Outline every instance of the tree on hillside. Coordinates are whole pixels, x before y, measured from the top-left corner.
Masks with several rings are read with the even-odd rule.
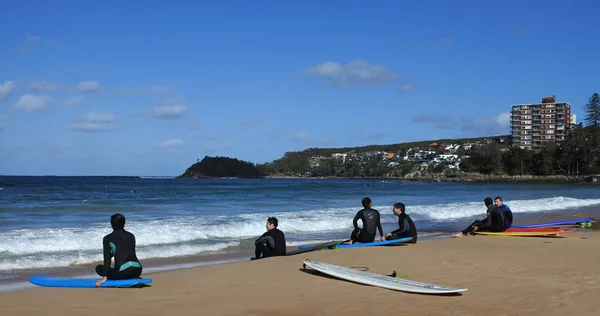
[[[586,126],[600,125],[600,96],[598,93],[594,93],[589,99],[585,107],[586,116],[585,119]]]

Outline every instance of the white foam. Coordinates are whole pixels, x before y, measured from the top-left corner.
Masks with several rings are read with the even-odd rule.
[[[236,215],[169,217],[144,221],[132,221],[126,228],[136,235],[139,258],[171,257],[193,255],[209,251],[217,251],[230,247],[239,246],[241,240],[255,238],[265,232],[265,220],[270,216],[277,216],[280,221],[279,228],[285,232],[287,236],[293,235],[298,242],[290,243],[291,246],[312,243],[312,241],[303,241],[301,237],[324,233],[349,232],[352,227],[352,220],[358,208],[329,208],[303,211],[270,213],[257,213]],[[0,233],[0,270],[55,267],[87,263],[101,260],[102,238],[111,231],[104,225],[94,227],[23,229]],[[428,205],[407,205],[407,212],[415,221],[451,221],[485,214],[485,208],[482,201]],[[565,197],[556,197],[543,199],[504,201],[514,213],[537,212],[600,205],[600,199],[580,199]],[[397,218],[391,214],[390,205],[386,206],[373,206],[381,211],[383,224],[396,222]],[[316,239],[315,243],[328,242]]]
[[[51,253],[47,253],[27,254],[16,257],[12,256],[0,258],[0,271],[7,270],[14,270],[40,268],[62,267],[103,261],[101,249],[97,251],[93,252],[86,251]],[[239,242],[227,242],[225,243],[219,243],[199,245],[187,244],[172,246],[142,247],[137,249],[137,254],[139,259],[156,258],[168,258],[180,256],[194,255],[213,251],[217,251],[239,245]]]

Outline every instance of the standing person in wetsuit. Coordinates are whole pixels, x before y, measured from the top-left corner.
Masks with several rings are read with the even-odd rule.
[[[125,222],[125,217],[121,214],[117,213],[111,216],[111,224],[113,232],[107,235],[103,239],[103,250],[104,264],[96,266],[96,273],[103,277],[96,282],[96,286],[99,287],[107,280],[117,280],[132,279],[140,277],[142,270],[142,266],[136,255],[136,242],[134,234],[124,230]],[[111,259],[113,256],[115,261],[114,268],[111,268]]]
[[[497,196],[494,201],[496,206],[500,208],[504,214],[505,220],[506,226],[505,224],[505,229],[509,229],[512,225],[513,221],[513,215],[511,209],[505,204],[503,204],[503,199],[499,196]]]
[[[373,242],[376,235],[376,229],[378,229],[382,240],[385,240],[380,221],[380,213],[376,209],[372,209],[372,202],[370,198],[366,197],[362,199],[363,209],[357,212],[353,220],[354,229],[348,242],[346,243],[351,244],[356,242],[365,243]],[[359,219],[362,221],[362,228],[358,227],[357,223]]]
[[[477,220],[475,221],[461,232],[453,235],[453,236],[457,237],[464,236],[475,231],[480,231],[501,232],[505,230],[505,221],[504,214],[500,208],[495,205],[490,197],[485,197],[484,202],[487,208],[486,217],[482,220]]]
[[[384,236],[385,240],[391,240],[404,238],[408,237],[412,237],[412,240],[408,241],[408,243],[416,243],[417,239],[417,230],[415,225],[410,216],[405,213],[405,205],[402,203],[395,203],[393,207],[393,212],[398,218],[398,223],[399,227],[398,229],[388,233]]]
[[[270,257],[277,256],[286,256],[286,244],[285,235],[282,231],[277,228],[278,224],[278,219],[275,217],[268,217],[266,224],[266,232],[259,238],[255,242],[255,258],[257,259]]]

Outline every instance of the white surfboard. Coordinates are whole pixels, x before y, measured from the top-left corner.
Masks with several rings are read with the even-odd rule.
[[[304,264],[320,272],[342,279],[358,283],[395,290],[407,292],[427,294],[442,294],[462,292],[468,290],[465,288],[458,288],[438,285],[419,282],[387,276],[377,274],[325,263],[307,260],[303,262]]]

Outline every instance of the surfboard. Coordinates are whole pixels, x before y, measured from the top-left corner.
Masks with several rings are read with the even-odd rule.
[[[289,251],[286,251],[286,256],[296,255],[299,254],[313,251],[317,251],[326,248],[335,246],[344,241],[332,241],[328,242],[311,246],[307,246],[300,249],[293,250]],[[256,256],[252,256],[249,260],[256,260]]]
[[[585,218],[569,220],[551,222],[520,225],[512,225],[511,228],[525,228],[546,227],[554,226],[567,225],[578,225],[582,223],[590,222],[594,221],[594,218],[589,217],[591,218]]]
[[[314,246],[304,245],[299,246],[299,249],[287,252],[286,256],[318,250],[338,249],[375,246],[394,244],[405,242],[412,240],[412,237],[407,237],[394,240],[390,240],[367,243],[340,244],[342,243],[340,241],[336,241],[318,245]],[[256,257],[252,256],[249,260],[256,260]]]
[[[46,287],[54,287],[77,288],[95,288],[95,285],[99,278],[79,278],[69,277],[47,276],[33,276],[29,278],[29,282],[36,285]],[[152,283],[152,278],[137,278],[139,279],[115,280],[107,280],[100,286],[105,288],[128,287],[144,284]]]
[[[562,231],[560,232],[474,232],[474,234],[479,235],[505,236],[522,237],[536,237],[557,236],[561,236],[558,234],[563,233],[567,231]]]
[[[287,256],[314,251],[322,250],[322,249],[334,247],[343,242],[344,241],[332,241],[330,242],[324,243],[312,246],[300,246],[299,249],[290,251],[289,250],[286,254]]]
[[[465,288],[458,288],[420,282],[413,281],[405,279],[382,275],[373,273],[320,262],[305,260],[304,265],[314,269],[322,273],[352,282],[394,290],[406,292],[426,294],[441,294],[456,293],[468,290]]]
[[[407,237],[405,238],[396,239],[394,240],[376,241],[368,243],[360,243],[346,244],[342,244],[338,242],[338,244],[324,248],[325,249],[338,249],[349,248],[364,247],[368,247],[386,245],[399,243],[406,242],[412,240],[412,237]],[[309,248],[312,246],[304,245],[298,248],[303,249]]]
[[[567,231],[568,229],[569,228],[561,227],[551,227],[531,228],[514,228],[510,228],[505,230],[505,232],[554,232],[558,232]]]

